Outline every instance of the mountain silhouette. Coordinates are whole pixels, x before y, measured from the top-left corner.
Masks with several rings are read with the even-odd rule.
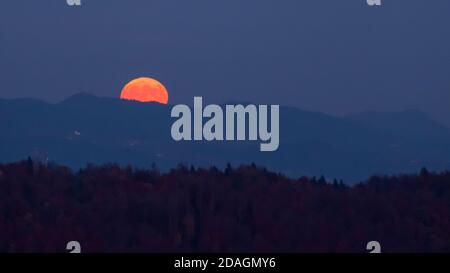
[[[102,98],[83,93],[73,96],[59,103],[53,104],[33,99],[0,99],[0,162],[11,162],[31,156],[40,157],[76,168],[84,166],[88,163],[100,164],[110,162],[141,167],[149,167],[154,163],[164,171],[181,163],[188,165],[224,167],[228,162],[233,165],[255,163],[283,173],[289,176],[321,176],[342,179],[351,183],[361,181],[374,174],[389,174],[417,172],[423,166],[433,170],[450,169],[450,130],[428,118],[425,114],[417,111],[407,111],[395,113],[383,113],[367,112],[344,117],[334,117],[320,113],[305,111],[292,107],[280,107],[280,148],[275,152],[264,153],[259,151],[259,142],[240,141],[208,142],[177,142],[171,139],[170,128],[175,119],[170,117],[171,106],[154,103],[142,103],[111,98]]]

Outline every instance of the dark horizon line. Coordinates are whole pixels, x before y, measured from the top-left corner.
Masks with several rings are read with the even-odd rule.
[[[344,185],[349,188],[351,188],[366,184],[372,180],[377,178],[386,179],[406,177],[428,175],[444,175],[449,173],[450,169],[445,169],[437,171],[428,169],[426,166],[422,166],[416,173],[407,173],[385,174],[375,173],[365,178],[353,183],[349,183],[343,179],[327,177],[323,175],[318,176],[312,175],[293,176],[287,175],[280,171],[275,171],[266,166],[258,165],[254,162],[250,163],[234,164],[229,162],[223,166],[197,166],[183,162],[181,162],[176,165],[165,170],[159,169],[156,162],[152,162],[149,167],[139,167],[132,164],[123,164],[116,162],[107,162],[99,163],[87,162],[84,167],[74,168],[57,162],[52,160],[33,159],[32,156],[28,156],[27,158],[8,162],[0,162],[0,173],[2,167],[8,167],[9,165],[26,164],[31,164],[35,168],[45,167],[45,168],[49,169],[53,167],[61,167],[66,168],[73,173],[77,173],[90,169],[88,168],[98,169],[112,167],[117,167],[123,170],[130,169],[134,172],[139,171],[143,171],[150,172],[155,171],[162,175],[169,175],[170,173],[182,170],[192,171],[196,172],[203,171],[209,172],[214,170],[224,174],[228,171],[236,171],[242,169],[254,168],[259,171],[293,180],[300,181],[304,179],[311,181],[321,182],[330,185],[336,182]]]

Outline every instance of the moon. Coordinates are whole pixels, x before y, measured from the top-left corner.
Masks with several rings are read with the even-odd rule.
[[[152,78],[145,77],[141,77],[133,80],[126,84],[122,90],[120,96],[121,99],[125,100],[129,100],[141,102],[157,102],[163,104],[167,104],[169,96],[167,90],[163,84],[156,80]]]

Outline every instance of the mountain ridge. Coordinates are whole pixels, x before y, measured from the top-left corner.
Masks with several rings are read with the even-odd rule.
[[[224,166],[229,162],[236,165],[254,162],[291,176],[308,175],[342,179],[356,183],[374,174],[394,174],[417,171],[424,166],[432,170],[450,169],[450,138],[434,122],[423,119],[419,122],[415,122],[415,115],[408,116],[412,123],[400,123],[390,120],[386,126],[390,131],[359,118],[345,117],[341,118],[317,112],[305,111],[294,107],[280,106],[280,147],[278,151],[270,153],[261,153],[257,147],[259,143],[248,141],[224,142],[177,142],[172,140],[170,133],[171,126],[175,119],[170,117],[171,106],[154,103],[143,103],[110,98],[103,98],[84,93],[80,93],[58,103],[48,103],[37,100],[0,100],[0,121],[4,126],[0,126],[0,162],[8,162],[22,159],[33,154],[37,150],[48,155],[49,159],[76,168],[81,167],[90,162],[95,163],[117,162],[124,165],[149,166],[154,162],[163,169],[168,169],[182,162],[198,166]],[[415,128],[415,124],[422,124],[419,129]],[[421,133],[417,135],[409,133],[417,131]]]

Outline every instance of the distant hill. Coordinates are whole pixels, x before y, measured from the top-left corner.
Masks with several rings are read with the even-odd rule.
[[[93,163],[115,162],[149,168],[155,162],[163,171],[182,163],[200,166],[224,166],[229,162],[235,165],[254,162],[290,176],[306,175],[342,179],[353,183],[377,173],[386,174],[414,172],[424,166],[432,170],[450,169],[450,131],[416,110],[397,113],[364,113],[340,118],[290,107],[280,107],[280,147],[277,152],[263,153],[259,151],[259,142],[176,142],[171,139],[170,130],[173,121],[170,117],[171,107],[153,103],[141,103],[109,98],[101,98],[86,94],[77,94],[55,105],[31,99],[0,100],[0,162],[9,162],[26,158],[30,156],[46,159],[77,168]]]
[[[348,116],[348,119],[357,122],[359,125],[369,127],[390,135],[407,139],[423,140],[425,141],[429,140],[442,141],[448,140],[449,134],[449,129],[446,127],[434,121],[424,113],[416,110],[406,110],[408,111],[394,112],[364,112],[355,114]]]

